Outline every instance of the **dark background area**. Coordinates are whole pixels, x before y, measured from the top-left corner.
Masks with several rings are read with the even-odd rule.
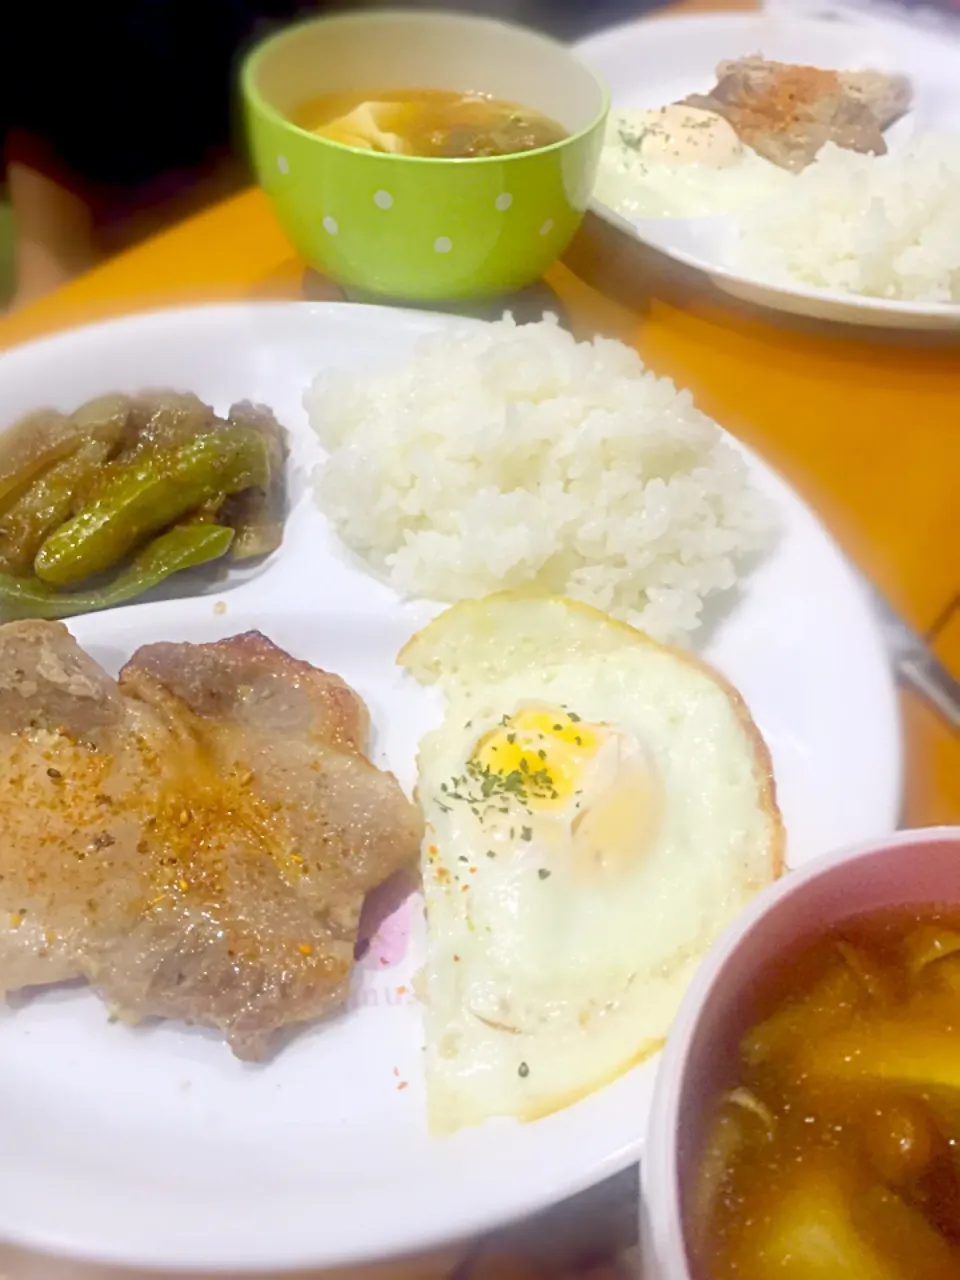
[[[662,5],[667,0],[445,0],[397,0],[396,7],[413,8],[428,8],[482,12],[525,24],[568,40],[581,38],[598,29],[637,17]],[[372,8],[385,7],[377,0],[358,0],[353,4],[337,4],[336,8]]]
[[[242,130],[238,127],[235,79],[237,66],[248,48],[280,25],[319,13],[390,7],[389,0],[136,0],[96,0],[94,5],[68,5],[54,14],[35,0],[16,0],[3,8],[4,75],[0,79],[0,137],[6,161],[43,174],[91,208],[101,254],[111,254],[244,183]],[[393,7],[471,11],[518,22],[568,41],[661,7],[665,0],[395,0]],[[0,308],[11,291],[15,227],[0,175]]]

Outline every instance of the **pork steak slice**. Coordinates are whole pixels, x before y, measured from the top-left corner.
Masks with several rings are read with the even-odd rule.
[[[706,95],[693,95],[684,100],[690,105],[715,112],[725,117],[743,141],[771,162],[797,173],[809,165],[827,142],[858,152],[882,154],[887,150],[882,130],[910,107],[911,93],[908,80],[878,72],[846,73],[769,61],[757,55],[719,63],[717,68],[718,84]]]
[[[121,674],[119,686],[87,659],[60,625],[32,623],[46,646],[73,675],[91,726],[71,701],[65,712],[62,680],[33,694],[35,713],[8,731],[3,721],[4,687],[0,678],[0,748],[26,756],[18,780],[0,784],[0,827],[8,837],[0,861],[0,908],[27,912],[8,932],[13,947],[0,945],[0,985],[7,987],[81,974],[93,982],[118,1015],[131,1021],[155,1016],[218,1027],[239,1057],[258,1058],[267,1053],[276,1029],[329,1013],[347,998],[361,906],[367,892],[416,860],[423,824],[393,778],[377,770],[362,753],[368,718],[363,702],[338,678],[296,661],[256,633],[202,646],[163,644],[141,648]],[[24,783],[45,793],[53,783],[56,821],[39,850],[30,848],[29,829],[15,828],[16,793]],[[49,891],[27,897],[27,866],[40,867]],[[46,773],[53,739],[59,779]],[[0,668],[4,660],[5,628],[0,628]],[[20,845],[28,856],[16,859],[8,851]],[[21,664],[28,688],[38,682]]]
[[[108,939],[132,925],[150,884],[141,850],[145,819],[161,773],[159,765],[173,747],[165,727],[148,709],[128,708],[115,682],[80,649],[62,623],[23,621],[0,626],[0,992],[85,975],[85,956],[98,939]]]

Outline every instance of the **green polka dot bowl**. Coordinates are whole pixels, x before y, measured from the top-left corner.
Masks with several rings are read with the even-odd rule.
[[[310,265],[350,290],[385,299],[438,302],[506,295],[536,281],[565,249],[582,221],[593,187],[609,102],[604,84],[564,45],[521,28],[480,17],[439,13],[382,11],[322,18],[285,29],[254,49],[244,64],[242,84],[251,153],[257,177],[289,238]],[[324,139],[293,124],[289,115],[320,94],[409,88],[482,92],[538,110],[565,127],[567,138],[538,150],[492,158],[422,158],[370,152]]]

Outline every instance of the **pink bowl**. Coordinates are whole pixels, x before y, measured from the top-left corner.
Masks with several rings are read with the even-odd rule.
[[[700,1149],[709,1108],[718,1092],[731,1083],[741,1036],[750,1024],[758,992],[769,978],[769,968],[792,949],[851,916],[885,907],[938,902],[960,903],[960,828],[934,828],[901,832],[828,855],[787,876],[763,892],[729,928],[702,965],[682,1004],[660,1064],[649,1131],[642,1161],[640,1227],[643,1280],[695,1280],[684,1239],[681,1193]]]

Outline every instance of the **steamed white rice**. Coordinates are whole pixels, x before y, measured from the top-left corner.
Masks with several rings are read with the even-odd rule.
[[[960,137],[926,133],[884,156],[863,155],[828,144],[809,167],[795,177],[788,190],[740,218],[740,239],[730,265],[775,283],[800,284],[856,295],[928,303],[960,303]]]
[[[647,371],[633,349],[613,340],[578,343],[552,319],[520,327],[507,318],[493,325],[457,327],[422,341],[413,360],[379,376],[336,374],[319,376],[305,398],[310,419],[329,455],[317,473],[316,498],[344,541],[403,595],[450,602],[503,589],[538,588],[572,596],[623,618],[661,639],[682,639],[698,626],[705,597],[733,588],[746,558],[766,544],[771,524],[767,501],[753,491],[744,461],[713,421],[695,408],[690,394]]]

